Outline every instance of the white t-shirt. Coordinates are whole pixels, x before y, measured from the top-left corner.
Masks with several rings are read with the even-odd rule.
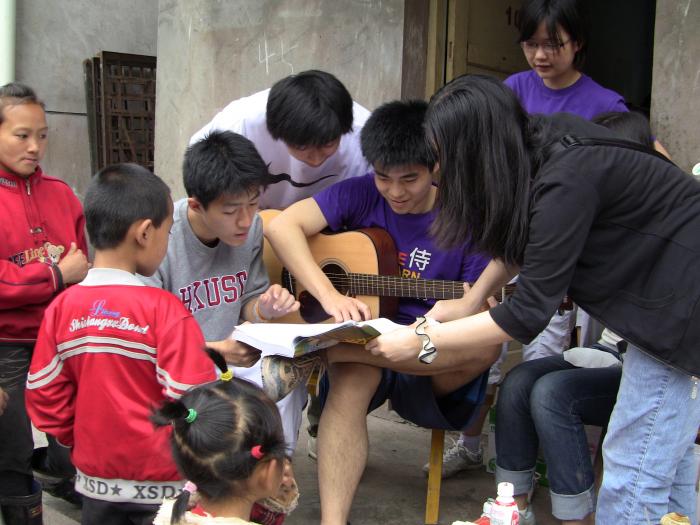
[[[206,125],[191,137],[190,144],[202,139],[208,133],[215,130],[236,132],[252,140],[272,175],[288,175],[291,181],[283,179],[269,186],[260,199],[260,209],[270,208],[283,209],[293,203],[313,195],[322,189],[346,178],[363,175],[368,172],[369,167],[361,152],[360,139],[360,130],[371,113],[365,108],[353,101],[353,131],[342,135],[338,150],[320,166],[312,167],[291,157],[283,140],[274,140],[266,127],[266,107],[270,89],[231,102]]]

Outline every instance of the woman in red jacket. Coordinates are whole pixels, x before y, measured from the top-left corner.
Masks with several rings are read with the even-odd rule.
[[[60,180],[44,175],[39,164],[45,153],[48,129],[43,104],[29,87],[15,82],[0,87],[0,228],[0,317],[0,386],[8,395],[7,405],[0,419],[0,509],[6,523],[41,523],[41,494],[33,480],[30,462],[33,448],[31,428],[24,406],[24,391],[28,367],[43,311],[64,286],[81,281],[87,273],[86,244],[82,207],[69,186]]]

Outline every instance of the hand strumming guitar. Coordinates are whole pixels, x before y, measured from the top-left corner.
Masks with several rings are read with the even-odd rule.
[[[369,306],[357,299],[352,297],[343,295],[333,288],[319,298],[319,301],[326,312],[334,318],[335,322],[342,322],[350,320],[360,321],[372,319],[371,312]]]

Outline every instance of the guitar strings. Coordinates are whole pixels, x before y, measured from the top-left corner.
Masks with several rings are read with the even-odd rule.
[[[459,281],[433,280],[408,278],[399,276],[377,275],[353,273],[325,273],[335,288],[352,288],[355,293],[362,295],[388,295],[402,297],[411,297],[418,298],[429,297],[439,299],[448,299],[459,298],[464,295],[463,282]],[[516,285],[507,285],[504,290],[511,294]],[[496,299],[501,301],[501,293],[496,293]],[[295,278],[290,276],[290,281],[295,282]],[[372,293],[378,290],[382,293]]]

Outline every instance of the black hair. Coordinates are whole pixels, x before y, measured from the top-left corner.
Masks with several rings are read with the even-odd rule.
[[[530,187],[530,177],[535,165],[542,160],[536,157],[542,134],[532,123],[514,93],[498,79],[480,75],[465,75],[455,79],[441,88],[431,99],[426,116],[426,130],[429,142],[435,148],[441,174],[437,197],[437,216],[430,230],[441,246],[456,246],[470,239],[479,250],[510,264],[521,264],[528,236]]]
[[[539,25],[544,22],[551,42],[562,45],[563,43],[558,32],[558,25],[568,34],[572,41],[577,43],[579,48],[574,57],[573,65],[577,70],[581,70],[585,62],[590,30],[590,24],[588,11],[583,0],[524,0],[520,10],[518,26],[519,32],[519,42],[528,41],[537,30]]]
[[[361,146],[364,157],[373,165],[379,165],[386,168],[415,164],[425,166],[432,170],[435,163],[432,153],[427,144],[423,124],[428,104],[421,100],[410,100],[408,101],[394,101],[384,104],[373,111],[371,115],[364,125],[361,132]]]
[[[635,111],[627,112],[609,112],[601,114],[592,119],[593,122],[612,130],[621,137],[625,139],[634,141],[650,148],[654,147],[652,134],[649,121],[643,114]]]
[[[316,70],[309,70],[281,79],[273,85],[269,93],[266,111],[266,120],[267,128],[273,138],[294,147],[313,146],[322,146],[337,139],[352,130],[353,118],[353,103],[352,98],[345,86],[335,77],[329,73]]]
[[[15,105],[28,104],[38,104],[43,110],[45,107],[43,101],[40,100],[32,88],[24,84],[16,82],[11,82],[0,87],[0,125],[4,120],[4,111],[6,107]]]
[[[174,460],[184,478],[196,484],[198,492],[210,501],[215,502],[228,498],[240,488],[240,483],[250,477],[259,462],[273,459],[284,460],[287,456],[281,419],[275,403],[257,386],[243,379],[233,378],[226,381],[220,380],[193,388],[187,392],[178,400],[164,402],[160,408],[154,411],[151,419],[156,426],[172,426],[171,447]],[[186,510],[190,494],[185,490],[176,498],[170,523],[177,524]],[[207,347],[207,353],[223,373],[229,372],[224,357]],[[257,459],[253,454],[254,447],[258,447],[263,456]]]
[[[131,163],[121,163],[105,167],[94,176],[87,190],[84,202],[84,209],[87,229],[91,242],[96,249],[109,249],[118,246],[124,239],[131,225],[138,220],[150,219],[155,227],[159,227],[168,216],[172,214],[170,191],[167,185],[157,176],[142,166]]]
[[[210,203],[223,195],[235,195],[265,188],[269,183],[269,174],[268,169],[253,143],[245,137],[230,131],[213,131],[186,149],[183,164],[183,181],[188,197],[196,197],[206,210]]]

